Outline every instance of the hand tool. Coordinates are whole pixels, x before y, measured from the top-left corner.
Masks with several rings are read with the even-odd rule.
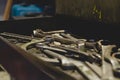
[[[120,70],[118,69],[120,69],[120,65],[117,60],[116,60],[111,56],[112,50],[115,46],[116,47],[117,46],[112,44],[108,44],[105,42],[101,42],[104,44],[101,44],[102,52],[102,67],[103,75],[103,79],[108,78],[114,79],[113,78],[112,72],[110,75],[111,76],[107,75],[108,77],[106,77],[106,74],[108,71],[105,71],[108,69],[104,66],[106,66],[105,63],[105,59],[109,60],[112,66],[112,69],[115,77],[116,75],[118,77],[117,73],[118,74],[120,74]]]

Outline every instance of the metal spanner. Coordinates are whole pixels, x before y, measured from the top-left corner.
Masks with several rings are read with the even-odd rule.
[[[105,59],[108,59],[110,62],[112,66],[112,70],[114,74],[120,74],[120,65],[117,60],[114,60],[116,59],[111,56],[112,50],[115,46],[116,48],[116,45],[104,44],[106,45],[102,44],[104,45],[101,45],[102,49],[102,61],[103,65],[102,63],[103,67],[102,68],[103,72],[103,76],[107,75],[105,74],[108,73],[108,72],[106,72],[107,68],[105,70],[105,66],[107,66],[103,63],[105,63]],[[114,77],[110,76],[108,76],[108,78],[112,77],[111,78],[111,80],[114,80],[112,78]],[[111,72],[109,72],[109,73],[110,73]],[[111,75],[112,75],[112,74],[111,73]],[[110,80],[110,79],[109,79],[109,80]]]
[[[61,65],[64,67],[69,67],[67,68],[72,67],[76,67],[77,71],[80,71],[80,74],[82,71],[82,73],[85,77],[87,80],[100,80],[99,76],[95,75],[97,74],[95,73],[83,63],[79,61],[69,58],[67,58],[64,56],[50,50],[44,49],[43,52],[45,52],[45,53],[50,55],[60,60]]]

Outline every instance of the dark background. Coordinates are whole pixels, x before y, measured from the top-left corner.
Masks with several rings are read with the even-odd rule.
[[[24,34],[31,35],[33,30],[37,28],[40,28],[44,30],[45,31],[53,30],[64,29],[68,32],[78,36],[82,38],[95,39],[106,39],[111,40],[117,42],[119,42],[120,41],[119,34],[119,29],[120,25],[116,23],[108,23],[100,22],[93,20],[92,21],[88,20],[81,19],[77,17],[68,16],[60,15],[56,15],[56,16],[49,18],[50,17],[46,18],[37,18],[31,19],[19,20],[15,20],[1,21],[0,24],[0,32],[11,32],[20,34]]]

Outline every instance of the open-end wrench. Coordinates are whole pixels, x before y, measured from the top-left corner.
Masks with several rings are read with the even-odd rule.
[[[44,32],[44,31],[40,29],[35,29],[37,30],[33,30],[33,35],[39,37],[44,37],[44,36],[53,34],[58,33],[62,33],[66,31],[64,30],[60,30],[52,31]]]
[[[84,58],[86,62],[87,61],[94,62],[99,60],[97,59],[101,59],[101,56],[96,53],[90,52],[85,52],[81,50],[75,49],[77,50],[66,47],[58,46],[51,46],[53,47],[65,50],[69,53],[70,51],[70,53],[74,53],[74,55],[79,55],[80,58],[84,60]]]
[[[95,74],[97,73],[95,73],[83,63],[79,61],[73,59],[67,58],[64,56],[52,51],[45,49],[42,51],[45,52],[45,53],[50,55],[60,60],[60,62],[63,67],[68,67],[66,68],[71,67],[76,67],[77,71],[80,71],[81,74],[85,76],[84,77],[88,80],[100,80],[100,78]]]
[[[36,47],[39,48],[47,49],[60,52],[67,53],[67,51],[62,49],[51,47],[46,45],[42,43],[36,43]]]
[[[112,57],[116,59],[116,60],[120,62],[120,52],[116,52],[112,54]]]
[[[63,55],[67,57],[74,57],[75,58],[80,56],[78,54],[70,53],[69,51],[62,49],[50,46],[46,45],[43,43],[36,43],[36,47],[40,49],[47,49],[58,53]]]
[[[117,60],[116,60],[111,56],[112,50],[112,49],[117,46],[113,45],[105,44],[106,45],[101,45],[102,49],[102,57],[103,61],[102,59],[103,63],[102,61],[103,65],[102,63],[103,67],[102,66],[103,71],[103,76],[106,76],[106,73],[109,71],[105,71],[108,69],[105,69],[105,65],[106,66],[104,63],[106,62],[103,60],[107,59],[109,60],[112,66],[113,73],[114,73],[116,77],[116,74],[120,74],[120,65]],[[110,78],[111,77],[112,80],[114,79],[112,79],[113,77],[114,76],[109,76],[107,77],[103,77],[103,79],[106,78]],[[111,73],[111,75],[112,75],[112,74]]]
[[[70,39],[74,41],[78,41],[80,39],[74,38],[76,37],[71,36],[71,34],[60,33],[60,35],[66,38]]]
[[[58,59],[59,60],[60,60],[62,67],[68,67],[73,66],[71,67],[75,66],[69,61],[69,59],[64,56],[52,51],[47,49],[43,49],[42,51],[47,54],[53,57]]]

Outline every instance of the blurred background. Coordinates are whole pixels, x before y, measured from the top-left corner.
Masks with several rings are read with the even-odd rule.
[[[63,15],[76,16],[83,19],[89,20],[93,20],[105,22],[109,23],[113,22],[118,23],[120,22],[120,0],[0,0],[0,16],[1,14],[0,20],[17,19],[25,19],[29,17],[33,17],[35,18],[48,16]]]

